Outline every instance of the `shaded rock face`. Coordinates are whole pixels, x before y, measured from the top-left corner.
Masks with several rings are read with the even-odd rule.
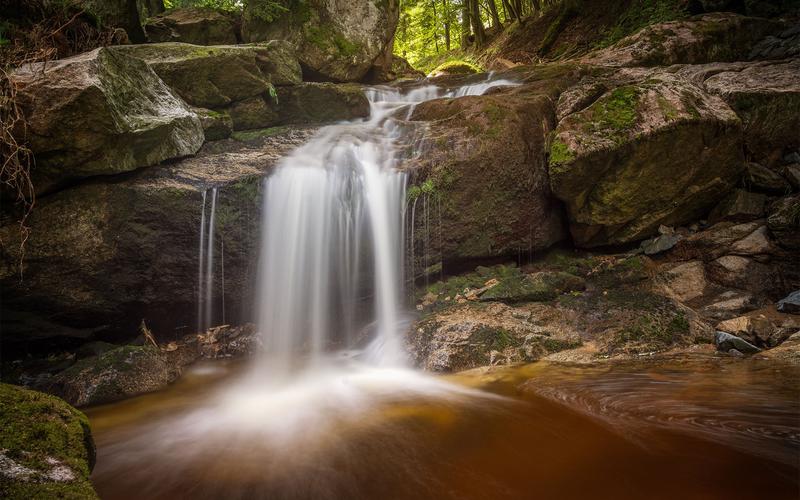
[[[652,73],[641,79],[605,92],[585,109],[569,114],[559,122],[550,146],[549,167],[551,185],[554,195],[565,202],[570,220],[570,227],[575,243],[582,247],[633,242],[654,234],[660,225],[678,225],[702,217],[736,184],[744,167],[741,149],[741,121],[724,102],[685,80],[666,73]]]
[[[782,247],[796,251],[800,251],[800,195],[794,195],[785,197],[778,200],[772,205],[767,221],[768,228]]]
[[[33,231],[27,243],[22,282],[19,278],[17,247],[18,231],[13,223],[0,228],[8,253],[3,255],[0,277],[3,289],[3,343],[26,341],[33,320],[41,336],[69,334],[72,328],[130,337],[143,317],[161,339],[196,328],[198,251],[203,190],[217,186],[215,279],[213,292],[215,309],[219,315],[224,292],[227,321],[240,321],[249,314],[256,265],[260,202],[260,179],[275,161],[308,138],[312,131],[287,130],[245,144],[232,140],[209,144],[194,158],[105,182],[84,183],[40,200],[30,222]],[[223,264],[225,279],[221,279]]]
[[[362,89],[357,85],[336,85],[328,83],[305,83],[298,85],[279,88],[277,92],[277,119],[280,124],[319,123],[367,117],[370,113],[369,103]]]
[[[149,42],[183,42],[198,45],[217,45],[236,44],[238,40],[236,32],[236,22],[232,15],[211,8],[190,7],[173,9],[165,13],[147,19],[144,28]]]
[[[79,0],[78,3],[86,7],[87,11],[98,17],[101,23],[105,25],[124,29],[133,43],[142,43],[146,41],[145,33],[141,23],[142,17],[141,0]]]
[[[598,51],[583,58],[583,62],[611,66],[637,67],[646,66],[668,66],[674,64],[700,64],[715,61],[740,61],[747,60],[760,41],[768,35],[783,32],[783,25],[779,22],[760,18],[746,17],[731,13],[712,13],[687,19],[648,26],[635,34],[624,38],[612,46]],[[779,59],[786,56],[777,50],[773,52]],[[760,53],[762,57],[771,53],[762,48]]]
[[[11,77],[19,87],[18,100],[28,121],[27,136],[37,160],[33,179],[38,193],[47,192],[66,182],[91,176],[121,173],[156,164],[162,161],[195,153],[203,143],[203,133],[199,118],[185,103],[170,90],[146,64],[115,49],[101,48],[78,56],[42,65],[26,66],[15,71]]]
[[[548,247],[564,237],[562,207],[551,198],[544,152],[545,138],[555,125],[553,101],[559,90],[578,77],[579,71],[566,67],[544,69],[519,88],[495,89],[487,95],[429,101],[416,107],[411,117],[412,122],[424,127],[421,141],[415,145],[417,152],[409,167],[414,169],[413,187],[409,189],[410,224],[414,226],[414,267],[417,275],[438,262],[450,263],[482,257],[525,254]]]
[[[11,499],[36,498],[70,498],[93,499],[98,498],[88,477],[95,463],[96,452],[87,417],[57,397],[7,384],[0,384],[0,421],[4,427],[0,437],[0,497]]]
[[[359,81],[365,76],[376,61],[391,46],[399,15],[398,2],[394,0],[376,2],[369,0],[310,0],[299,7],[291,9],[269,23],[258,17],[258,6],[249,4],[245,7],[243,29],[243,37],[245,42],[255,42],[267,40],[288,40],[295,44],[298,56],[305,73],[313,80],[324,80],[338,82]]]

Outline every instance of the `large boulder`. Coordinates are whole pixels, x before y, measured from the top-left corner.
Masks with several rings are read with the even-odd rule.
[[[722,97],[739,116],[743,123],[745,144],[749,156],[763,162],[767,166],[773,165],[786,153],[800,148],[800,115],[797,111],[800,107],[800,80],[797,76],[800,72],[800,59],[781,61],[723,65],[711,65],[703,85],[708,92]]]
[[[182,42],[199,45],[217,45],[236,44],[238,40],[236,34],[236,21],[233,15],[216,9],[197,7],[189,7],[170,10],[162,14],[147,19],[144,28],[149,42]]]
[[[300,85],[277,88],[277,112],[279,116],[279,122],[283,124],[292,123],[318,123],[367,117],[370,113],[369,102],[360,86],[353,84],[305,83]]]
[[[194,157],[155,169],[144,170],[126,178],[82,184],[41,199],[29,221],[32,231],[25,246],[24,269],[19,270],[18,229],[12,222],[0,228],[6,251],[0,260],[0,279],[4,292],[1,317],[4,343],[29,342],[30,324],[38,318],[39,335],[52,337],[70,333],[70,329],[89,329],[106,338],[131,337],[143,317],[156,335],[169,336],[197,328],[199,238],[204,196],[207,226],[211,215],[212,188],[216,186],[214,283],[213,287],[214,321],[222,321],[222,302],[224,298],[227,322],[241,320],[249,311],[258,244],[261,176],[283,155],[309,138],[311,131],[286,130],[245,144],[232,140],[210,144]]]
[[[142,27],[142,19],[144,18],[145,10],[142,0],[78,0],[77,3],[98,19],[104,25],[124,29],[132,42],[137,43],[142,43],[146,41],[145,33]]]
[[[741,149],[741,121],[725,102],[678,76],[664,72],[643,73],[630,83],[605,91],[611,82],[601,86],[602,95],[584,109],[568,115],[560,121],[550,144],[549,171],[553,193],[566,204],[574,242],[582,247],[633,242],[655,234],[660,225],[677,226],[704,216],[738,181],[744,167],[744,160]]]
[[[685,19],[648,26],[636,33],[624,38],[612,46],[595,52],[585,57],[582,61],[594,64],[631,67],[638,66],[668,66],[674,64],[699,64],[717,61],[740,61],[747,60],[759,41],[765,38],[768,34],[779,33],[784,29],[780,22],[760,18],[746,17],[731,13],[713,13]]]
[[[244,42],[255,42],[277,39],[288,40],[296,44],[298,56],[305,72],[314,79],[344,82],[361,80],[368,72],[377,59],[382,56],[391,45],[399,15],[398,2],[394,0],[376,2],[372,0],[354,0],[345,2],[326,0],[312,0],[294,5],[285,11],[265,12],[262,6],[255,2],[247,2],[244,13],[243,34]]]
[[[81,499],[94,499],[98,498],[88,477],[95,463],[96,452],[87,417],[57,397],[7,384],[0,384],[0,420],[4,430],[0,434],[0,497],[10,499],[47,499],[54,498]]]
[[[573,68],[541,68],[541,73],[520,87],[495,89],[486,95],[428,101],[415,107],[410,120],[426,125],[416,149],[419,153],[413,161],[414,177],[408,196],[410,224],[415,225],[414,252],[416,273],[440,261],[447,263],[492,256],[517,255],[547,248],[564,237],[563,208],[551,197],[544,153],[546,138],[555,125],[555,101],[560,91],[579,75]],[[424,231],[426,221],[435,231]]]
[[[782,247],[796,251],[800,250],[800,195],[786,196],[776,201],[771,208],[767,220],[767,224],[770,231]]]
[[[67,182],[86,177],[124,172],[156,164],[162,161],[195,153],[203,143],[203,131],[198,116],[144,63],[117,50],[102,48],[81,55],[45,64],[26,65],[15,71],[10,78],[18,85],[17,99],[27,119],[27,138],[36,158],[36,167],[32,173],[37,192],[49,191]]]

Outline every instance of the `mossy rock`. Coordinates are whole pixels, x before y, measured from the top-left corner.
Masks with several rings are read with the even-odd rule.
[[[280,124],[297,124],[320,123],[368,117],[370,112],[369,102],[361,86],[353,84],[305,83],[294,86],[278,87],[275,99]]]
[[[215,111],[202,108],[193,108],[200,119],[203,129],[206,142],[220,140],[230,137],[233,131],[233,121],[228,111]]]
[[[431,71],[431,76],[452,75],[465,75],[479,73],[484,71],[479,66],[468,61],[458,60],[451,60],[441,64]]]
[[[211,8],[195,7],[185,7],[171,10],[148,19],[143,26],[150,42],[182,42],[199,45],[221,45],[237,43],[236,20],[233,14]]]
[[[87,417],[57,397],[11,385],[0,383],[0,421],[3,427],[0,437],[0,496],[9,500],[46,499],[92,499],[98,498],[88,477],[95,463],[95,448]]]
[[[501,279],[499,283],[485,292],[480,297],[480,301],[500,301],[510,303],[548,301],[552,300],[562,293],[584,290],[586,286],[584,280],[574,275],[563,272],[539,272],[529,275],[522,275]]]

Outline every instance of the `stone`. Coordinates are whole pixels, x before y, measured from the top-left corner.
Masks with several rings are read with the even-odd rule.
[[[145,43],[146,37],[142,25],[142,19],[140,9],[136,8],[131,8],[131,4],[130,0],[78,0],[77,3],[83,6],[104,25],[124,29],[130,39],[134,43]]]
[[[774,290],[777,278],[774,267],[767,264],[758,262],[750,258],[737,255],[726,255],[711,261],[707,266],[707,274],[711,280],[726,287],[740,288],[759,295],[768,294]]]
[[[757,309],[764,303],[751,294],[736,290],[727,290],[710,300],[710,303],[700,309],[700,313],[704,316],[710,319],[720,321],[732,318]]]
[[[744,61],[766,35],[780,32],[782,25],[778,22],[765,19],[720,12],[707,14],[670,22],[654,24],[646,27],[634,34],[624,38],[610,47],[596,51],[583,58],[583,62],[600,65],[634,67],[649,66],[667,66],[675,64],[699,64],[717,61]]]
[[[484,291],[480,296],[480,301],[499,301],[508,303],[523,302],[549,301],[564,293],[584,290],[586,285],[583,279],[568,273],[544,271],[528,275],[521,274],[516,276],[503,278],[495,285]]]
[[[754,354],[762,351],[761,349],[738,337],[724,332],[718,331],[715,336],[715,342],[717,349],[723,352],[727,352],[732,349],[734,349],[742,353],[749,354]]]
[[[609,90],[585,109],[571,114],[560,121],[550,144],[549,159],[550,184],[554,195],[565,203],[570,222],[570,230],[576,245],[586,247],[629,243],[654,235],[660,225],[672,226],[685,224],[704,216],[738,181],[744,165],[741,149],[740,120],[722,100],[707,93],[677,74],[657,72],[647,73],[648,78]]]
[[[233,122],[231,118],[230,113],[214,111],[202,108],[193,108],[193,110],[199,117],[202,125],[206,142],[220,140],[230,137],[233,132]]]
[[[257,95],[235,103],[229,108],[229,111],[234,131],[265,128],[276,125],[280,122],[277,110],[274,109],[274,104],[270,103],[263,96]]]
[[[653,255],[662,253],[674,247],[681,238],[679,234],[661,234],[660,236],[643,241],[640,245],[640,247],[645,255]]]
[[[768,167],[787,150],[800,148],[800,113],[794,111],[800,107],[800,81],[796,76],[800,71],[800,59],[791,59],[784,61],[776,61],[749,63],[732,63],[728,65],[716,65],[713,69],[713,73],[704,80],[703,85],[707,91],[719,96],[726,101],[742,120],[745,145],[750,157]]]
[[[159,79],[146,64],[113,48],[100,48],[77,56],[47,63],[28,65],[16,70],[11,77],[18,87],[17,100],[27,117],[27,138],[36,158],[33,180],[38,193],[52,191],[71,181],[92,176],[122,173],[153,165],[166,160],[194,154],[203,143],[203,131],[198,116]]]
[[[778,200],[770,207],[767,222],[767,226],[779,245],[787,249],[796,250],[800,249],[800,195],[795,195],[782,198]]]
[[[680,264],[667,271],[663,274],[663,285],[667,295],[681,302],[687,302],[703,296],[708,285],[705,273],[705,269],[701,261],[692,261]]]
[[[772,347],[781,341],[772,338],[776,331],[776,326],[768,319],[763,315],[753,317],[743,316],[723,321],[717,324],[716,329],[718,331],[729,333],[737,336],[758,347]]]
[[[787,179],[795,191],[800,190],[800,164],[795,163],[785,166],[783,172],[784,177]]]
[[[781,312],[793,314],[800,314],[800,290],[798,290],[793,292],[786,297],[780,300],[777,305],[777,310]]]
[[[761,226],[743,239],[737,241],[731,246],[730,251],[732,254],[745,255],[752,255],[771,254],[773,250],[766,226]]]
[[[359,81],[365,77],[375,63],[391,45],[399,15],[398,1],[394,0],[375,2],[371,0],[353,0],[345,2],[312,2],[278,13],[268,20],[259,15],[258,5],[252,1],[245,4],[242,32],[244,42],[258,42],[268,40],[288,40],[296,46],[298,57],[305,73],[317,81],[350,82]]]
[[[709,223],[713,224],[725,220],[739,222],[745,222],[755,220],[763,217],[765,212],[766,195],[751,192],[740,189],[735,189],[716,206],[709,215],[708,219]]]
[[[236,34],[235,20],[233,16],[227,13],[210,8],[196,7],[173,8],[162,14],[148,18],[143,27],[150,42],[183,42],[198,45],[219,45],[234,44],[238,42]]]
[[[787,180],[777,173],[772,170],[755,163],[748,163],[746,169],[744,183],[749,190],[771,194],[782,195],[788,194],[792,191],[792,187]]]
[[[362,88],[357,85],[344,84],[336,85],[328,83],[305,83],[295,86],[279,87],[277,91],[277,111],[280,116],[279,122],[283,124],[302,123],[319,123],[368,117],[370,113],[370,107],[369,102]]]
[[[95,464],[96,452],[87,416],[56,397],[9,384],[0,383],[0,420],[4,429],[0,436],[0,495],[9,499],[40,499],[55,498],[98,499],[89,477]]]

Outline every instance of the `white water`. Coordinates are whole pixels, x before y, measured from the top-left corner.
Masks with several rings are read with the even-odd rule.
[[[397,367],[406,364],[400,335],[408,323],[403,302],[403,280],[406,174],[398,169],[399,145],[403,138],[403,118],[408,119],[417,103],[436,98],[481,94],[493,86],[514,84],[508,81],[488,79],[484,82],[447,91],[432,85],[414,89],[406,93],[387,87],[369,89],[367,94],[371,104],[371,118],[325,127],[309,142],[282,160],[273,174],[265,180],[258,308],[258,323],[264,344],[264,363],[274,375],[285,375],[294,369],[325,364],[328,352],[335,349],[356,352],[360,360],[374,366]]]
[[[206,224],[206,203],[208,191],[204,191],[202,200],[201,223],[200,230],[198,268],[198,295],[197,332],[203,332],[212,326],[213,314],[214,253],[215,227],[217,192],[217,188],[212,188],[208,224]]]

